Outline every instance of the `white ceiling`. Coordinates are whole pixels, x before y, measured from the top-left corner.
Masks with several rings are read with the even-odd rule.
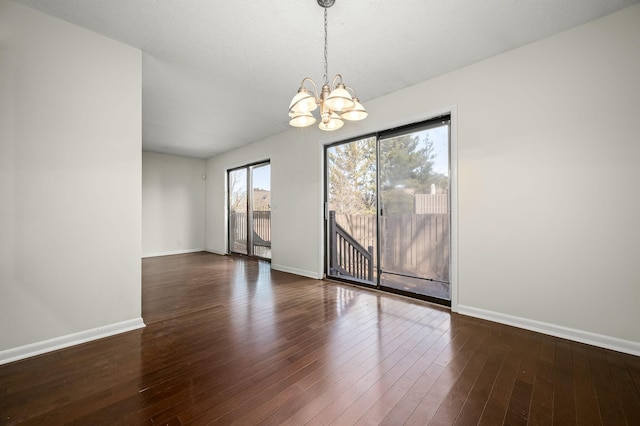
[[[204,158],[265,138],[288,129],[288,106],[303,77],[308,76],[319,82],[323,76],[323,10],[315,0],[233,1],[203,0],[18,0],[18,2],[141,49],[143,54],[143,148],[147,150]],[[367,101],[570,28],[636,3],[640,0],[338,0],[329,10],[329,77],[340,72],[348,85],[354,88],[366,108]]]

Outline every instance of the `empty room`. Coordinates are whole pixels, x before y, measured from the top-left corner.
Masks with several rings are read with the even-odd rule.
[[[640,119],[640,5],[637,0],[481,1],[284,0],[275,2],[0,0],[0,425],[317,424],[353,425],[640,424]]]

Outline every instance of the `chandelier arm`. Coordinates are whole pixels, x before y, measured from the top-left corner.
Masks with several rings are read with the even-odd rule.
[[[339,79],[339,83],[343,83],[343,79],[341,74],[336,74],[333,78],[331,86],[332,90],[336,88],[336,79]]]
[[[304,83],[307,81],[311,83],[312,84],[314,89],[314,94],[317,101],[319,98],[317,87],[317,86],[313,79],[309,77],[305,77],[302,81],[300,86],[301,88],[304,87]]]

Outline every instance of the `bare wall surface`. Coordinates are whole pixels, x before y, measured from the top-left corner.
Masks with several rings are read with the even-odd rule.
[[[342,140],[433,116],[452,107],[456,111],[453,131],[457,141],[458,196],[457,233],[452,242],[458,256],[458,279],[454,289],[454,310],[498,319],[513,318],[531,328],[538,323],[559,335],[562,330],[588,341],[591,335],[596,343],[609,339],[632,351],[640,351],[640,270],[637,266],[640,232],[637,217],[640,206],[637,186],[640,181],[640,125],[640,6],[632,6],[609,16],[367,103],[370,114],[366,121],[346,124],[340,131],[328,135],[314,128],[292,130],[208,160],[207,203],[207,247],[215,251],[225,251],[224,169],[244,163],[271,157],[273,176],[273,263],[293,270],[322,272],[322,246],[322,143]]]
[[[217,253],[227,253],[226,224],[227,217],[226,206],[226,173],[228,169],[264,160],[271,160],[271,203],[272,267],[316,278],[321,277],[322,269],[320,259],[323,249],[319,242],[319,224],[321,220],[321,213],[318,206],[322,182],[318,179],[321,172],[319,161],[320,148],[317,143],[306,141],[296,144],[296,132],[283,133],[281,138],[271,138],[260,143],[207,160],[207,183],[206,246],[208,250]]]
[[[67,343],[141,324],[141,188],[141,52],[136,49],[11,2],[0,0],[0,137],[0,352],[19,347],[28,347],[22,354]],[[43,343],[37,348],[28,345]]]
[[[180,156],[143,151],[142,156],[142,252],[143,256],[165,255],[203,250],[205,237],[204,219],[205,211],[205,160]]]

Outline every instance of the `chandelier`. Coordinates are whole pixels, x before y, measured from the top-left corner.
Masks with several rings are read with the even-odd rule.
[[[329,85],[328,76],[327,9],[334,4],[336,0],[317,0],[318,4],[324,8],[324,82],[318,95],[317,86],[313,79],[305,77],[302,81],[297,93],[293,98],[289,107],[290,125],[296,127],[306,127],[315,123],[316,119],[311,112],[319,108],[321,122],[319,128],[326,131],[332,131],[341,128],[344,124],[343,120],[356,121],[366,118],[368,113],[358,99],[355,90],[343,83],[341,74],[336,74]],[[313,87],[313,93],[305,87],[305,83],[310,83]]]

